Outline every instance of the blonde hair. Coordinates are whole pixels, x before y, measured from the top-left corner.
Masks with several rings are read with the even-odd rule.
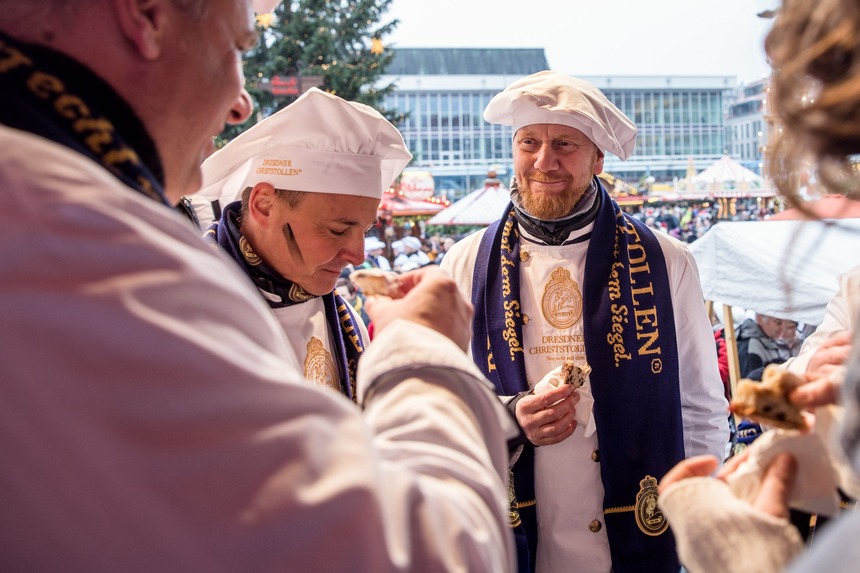
[[[797,176],[810,161],[815,167],[824,191],[860,198],[860,180],[853,156],[860,153],[860,3],[852,0],[785,0],[764,45],[773,66],[773,87],[770,99],[777,127],[781,129],[769,151],[769,174],[782,195],[796,205],[799,201],[799,181]]]

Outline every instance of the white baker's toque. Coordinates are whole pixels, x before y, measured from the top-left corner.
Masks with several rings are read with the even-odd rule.
[[[373,236],[365,237],[365,243],[364,248],[365,252],[370,252],[374,250],[384,249],[387,246],[378,238]]]
[[[269,183],[277,189],[360,196],[379,199],[412,158],[399,131],[377,111],[366,105],[348,101],[313,87],[291,104],[248,129],[205,160],[202,165],[203,187],[194,199],[217,200],[223,206],[240,199],[243,190],[261,182]]]
[[[602,151],[609,151],[625,161],[634,150],[637,129],[631,120],[606,98],[602,92],[589,82],[565,74],[549,71],[542,71],[516,81],[494,97],[485,109],[483,116],[489,123],[513,126],[514,135],[523,126],[535,124],[560,124],[575,128],[583,133]]]

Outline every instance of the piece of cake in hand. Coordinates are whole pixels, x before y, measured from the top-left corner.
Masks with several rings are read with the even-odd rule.
[[[366,296],[384,296],[392,298],[401,298],[403,295],[400,288],[398,274],[394,272],[377,269],[359,269],[349,274],[349,278],[362,292]]]
[[[764,369],[761,383],[746,378],[739,382],[736,394],[733,398],[730,407],[731,411],[737,415],[767,425],[784,429],[806,429],[806,424],[800,408],[791,403],[788,396],[794,389],[803,384],[803,380],[798,376],[776,365],[769,365]]]
[[[591,367],[587,364],[581,367],[575,364],[573,360],[567,358],[562,366],[562,384],[572,385],[575,387],[582,387],[585,383],[586,377],[591,373]]]

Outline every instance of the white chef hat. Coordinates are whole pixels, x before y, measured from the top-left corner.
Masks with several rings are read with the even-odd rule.
[[[373,236],[365,237],[365,243],[364,250],[367,252],[380,249],[384,249],[386,245],[378,238]]]
[[[542,71],[516,81],[492,99],[484,111],[483,118],[490,123],[513,126],[514,135],[523,126],[535,124],[562,124],[577,129],[587,136],[601,151],[609,151],[623,160],[629,157],[635,145],[637,129],[633,122],[608,100],[600,90],[588,82],[568,75],[550,71]]]
[[[278,189],[361,196],[379,199],[412,158],[398,130],[377,111],[366,105],[348,101],[312,87],[294,102],[248,129],[205,160],[202,165],[203,185],[198,196],[209,201],[218,200],[224,205],[239,199],[244,188],[266,181]]]
[[[404,247],[407,247],[416,250],[416,251],[421,250],[422,246],[421,240],[416,237],[412,236],[405,236],[401,241]]]

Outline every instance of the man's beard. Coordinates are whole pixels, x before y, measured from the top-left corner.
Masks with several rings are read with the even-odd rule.
[[[592,179],[590,172],[581,178],[569,177],[567,190],[559,194],[549,194],[537,193],[531,190],[530,185],[531,180],[542,181],[557,181],[559,178],[552,178],[539,171],[535,170],[530,172],[524,176],[518,176],[518,190],[522,208],[530,215],[541,220],[547,221],[560,219],[572,213],[576,205],[590,186]]]

